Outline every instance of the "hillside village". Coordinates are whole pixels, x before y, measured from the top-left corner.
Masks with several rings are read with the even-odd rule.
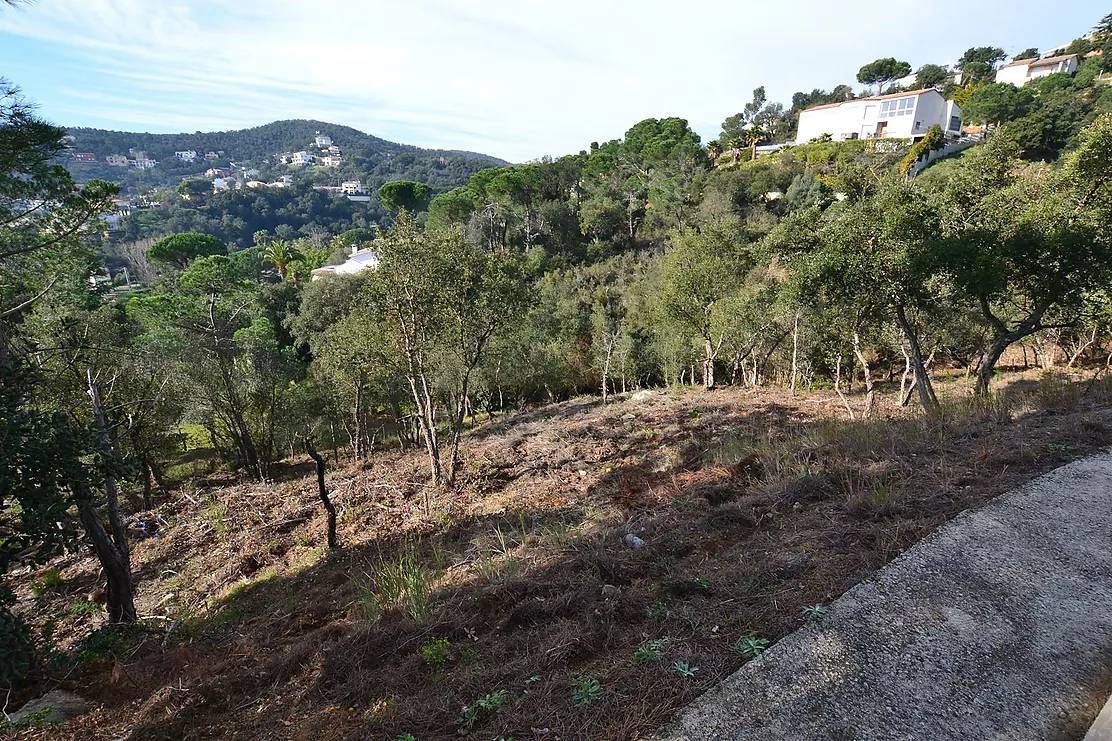
[[[474,152],[416,149],[329,122],[295,119],[235,131],[161,135],[60,127],[17,88],[0,88],[0,142],[18,142],[0,173],[0,680],[0,731],[23,741],[346,741],[716,741],[727,738],[1083,739],[1112,693],[1106,650],[1112,638],[1112,556],[1106,542],[1112,464],[1112,13],[1073,41],[1040,51],[974,46],[949,65],[881,58],[859,67],[854,85],[797,92],[788,107],[757,89],[708,141],[678,116],[636,121],[621,137],[517,165]]]

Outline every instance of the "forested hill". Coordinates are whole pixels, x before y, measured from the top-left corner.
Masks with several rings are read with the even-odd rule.
[[[487,167],[507,164],[504,160],[483,154],[453,150],[427,149],[388,141],[346,126],[311,120],[285,120],[247,129],[221,132],[164,134],[113,131],[89,128],[69,128],[74,153],[93,153],[96,162],[66,161],[67,165],[79,181],[97,178],[120,182],[126,191],[175,186],[185,177],[196,176],[212,166],[228,167],[231,163],[259,169],[266,175],[286,170],[278,161],[282,153],[310,149],[317,133],[327,134],[342,153],[343,163],[340,167],[302,170],[308,181],[321,184],[337,184],[342,180],[358,179],[373,187],[389,180],[404,179],[422,182],[439,192],[465,183],[471,174]],[[112,154],[134,158],[138,152],[159,164],[148,171],[132,167],[109,167],[104,158]],[[188,163],[174,158],[174,152],[186,150],[220,153],[218,159]]]

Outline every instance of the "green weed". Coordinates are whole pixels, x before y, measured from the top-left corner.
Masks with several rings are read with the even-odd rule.
[[[430,638],[421,644],[419,650],[419,654],[426,665],[438,672],[442,670],[446,665],[450,657],[450,648],[451,644],[448,638]]]
[[[101,607],[97,602],[89,600],[79,600],[71,603],[67,606],[67,611],[71,614],[77,616],[87,616],[101,613]]]
[[[657,663],[660,659],[660,654],[671,643],[671,639],[667,637],[663,637],[658,639],[650,640],[646,645],[641,647],[634,653],[633,658],[635,662],[642,664],[650,664]]]
[[[585,677],[580,677],[575,680],[575,688],[572,694],[572,700],[575,705],[583,707],[588,707],[598,700],[601,696],[602,692],[602,687],[599,681],[592,677]]]
[[[682,675],[689,678],[694,677],[699,670],[699,666],[695,665],[696,666],[691,665],[686,661],[677,660],[673,664],[673,668]]]
[[[769,642],[767,639],[760,638],[753,636],[744,636],[732,645],[731,649],[745,657],[750,659],[754,658],[767,649]]]
[[[64,582],[59,569],[51,567],[46,569],[32,582],[31,587],[34,596],[39,597],[62,586]]]

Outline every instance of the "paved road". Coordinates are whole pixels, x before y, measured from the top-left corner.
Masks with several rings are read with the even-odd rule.
[[[1080,741],[1112,690],[1112,455],[1105,454],[1067,465],[954,520],[838,599],[822,622],[794,632],[694,702],[659,737],[661,741],[809,740],[838,741]]]

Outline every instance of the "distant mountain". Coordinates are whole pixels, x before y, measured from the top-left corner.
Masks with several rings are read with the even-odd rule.
[[[93,155],[93,161],[68,160],[66,164],[79,182],[96,177],[119,182],[127,192],[174,186],[186,177],[201,176],[209,167],[243,167],[260,170],[260,179],[293,173],[300,180],[319,185],[337,184],[343,180],[361,180],[367,189],[375,189],[388,180],[407,179],[426,183],[437,193],[466,183],[471,174],[485,168],[506,165],[506,161],[488,155],[454,150],[426,149],[384,140],[350,127],[312,120],[285,120],[243,130],[166,134],[115,131],[87,128],[69,128],[74,155]],[[279,157],[282,153],[304,151],[323,156],[327,151],[313,147],[317,133],[328,136],[340,151],[341,163],[338,167],[291,167],[281,164]],[[143,171],[131,165],[124,167],[109,166],[105,159],[113,154],[133,160],[139,156],[158,161],[155,167]],[[178,151],[195,151],[200,156],[193,162],[185,162],[175,157]],[[217,153],[217,158],[206,160],[203,156],[208,152]]]

